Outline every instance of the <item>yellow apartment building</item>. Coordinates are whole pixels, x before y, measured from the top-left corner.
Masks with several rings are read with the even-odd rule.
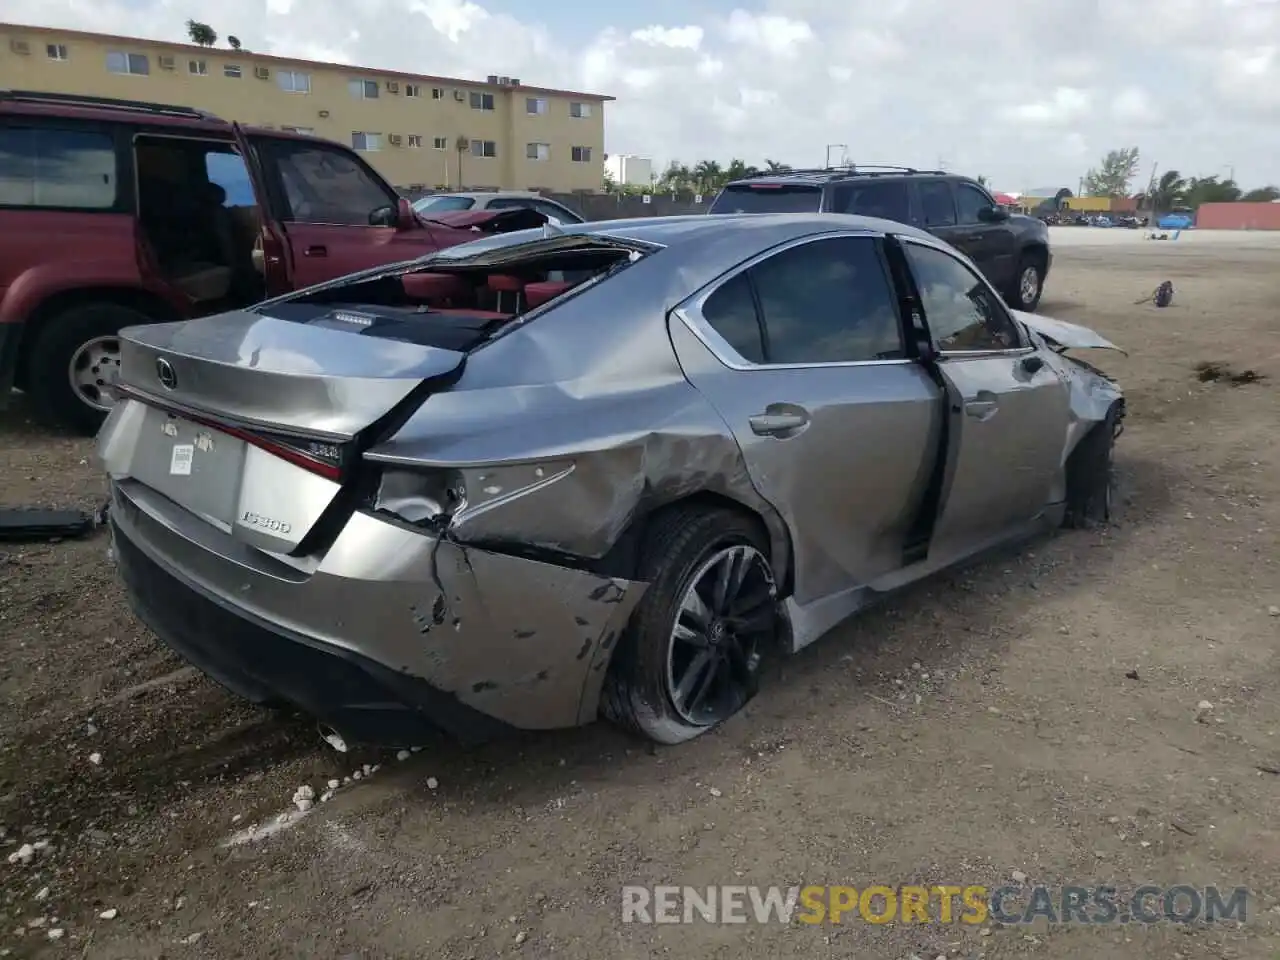
[[[530,86],[518,78],[492,75],[485,82],[302,60],[247,51],[0,23],[0,87],[128,99],[193,107],[245,124],[310,133],[355,147],[391,182],[400,187],[481,187],[554,191],[599,190],[603,181],[603,105],[613,97]]]

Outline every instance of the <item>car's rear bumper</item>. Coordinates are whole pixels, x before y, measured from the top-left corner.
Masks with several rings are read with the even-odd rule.
[[[24,325],[20,323],[0,323],[0,409],[6,408],[15,382],[20,346]]]
[[[370,514],[356,513],[322,559],[304,572],[247,547],[143,487],[114,483],[111,516],[116,559],[133,608],[166,644],[225,686],[254,702],[285,701],[312,715],[350,741],[400,747],[419,743],[433,729],[467,740],[483,738],[504,727],[539,729],[571,726],[595,719],[601,682],[615,642],[645,585],[465,547]]]

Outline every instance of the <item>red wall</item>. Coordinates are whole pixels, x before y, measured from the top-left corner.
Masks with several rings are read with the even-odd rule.
[[[1260,202],[1237,202],[1233,203],[1204,203],[1198,208],[1195,222],[1198,229],[1235,229],[1280,230],[1280,203]]]

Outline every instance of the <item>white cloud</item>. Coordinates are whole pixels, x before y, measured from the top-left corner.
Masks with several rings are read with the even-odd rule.
[[[1280,182],[1280,3],[1270,0],[1069,0],[1041,4],[1015,0],[738,0],[739,9],[709,13],[709,4],[687,4],[685,17],[662,21],[605,4],[567,9],[528,0],[506,0],[500,13],[490,0],[306,0],[221,0],[207,15],[220,32],[237,34],[248,49],[442,75],[521,77],[526,83],[613,94],[619,101],[606,106],[606,150],[694,162],[703,158],[821,164],[829,142],[848,143],[851,159],[933,166],[942,157],[952,169],[988,176],[998,188],[1014,190],[1056,182],[1073,187],[1084,170],[1110,148],[1137,144],[1144,162],[1190,174],[1211,174],[1231,162],[1244,183]],[[4,19],[182,40],[190,9],[171,0],[5,0]],[[572,36],[554,28],[557,16],[572,24]]]

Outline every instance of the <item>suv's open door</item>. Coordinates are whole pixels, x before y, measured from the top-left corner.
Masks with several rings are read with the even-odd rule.
[[[295,274],[291,253],[281,225],[275,218],[261,161],[240,125],[233,123],[232,128],[254,189],[260,218],[259,235],[253,251],[253,261],[265,279],[267,297],[281,295],[294,289],[293,279]]]

